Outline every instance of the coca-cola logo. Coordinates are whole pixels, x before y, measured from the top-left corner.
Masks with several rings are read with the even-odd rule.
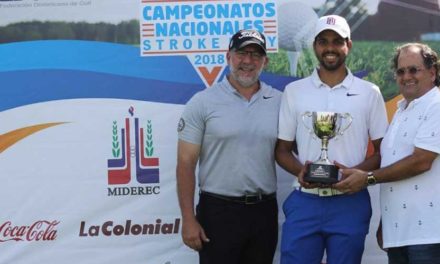
[[[51,221],[43,220],[39,220],[30,225],[24,226],[13,225],[11,221],[4,222],[0,226],[0,242],[15,241],[51,241],[55,240],[57,236],[57,232],[56,227],[60,222],[55,220]]]

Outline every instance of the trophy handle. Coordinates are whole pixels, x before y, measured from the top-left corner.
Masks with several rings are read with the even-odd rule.
[[[315,134],[311,127],[308,126],[306,120],[304,119],[309,118],[311,118],[313,116],[312,112],[308,111],[307,111],[302,114],[302,121],[304,125],[309,132],[309,133],[313,135],[314,138],[316,138]]]
[[[349,128],[352,123],[353,119],[351,115],[348,113],[343,113],[345,114],[340,114],[340,117],[344,119],[347,119],[347,123],[345,127],[340,129],[339,133],[337,134],[342,135],[343,135],[344,132]]]

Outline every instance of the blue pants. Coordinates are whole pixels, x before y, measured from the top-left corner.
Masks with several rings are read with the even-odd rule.
[[[316,195],[302,192],[295,190],[289,196],[283,204],[283,208],[286,219],[283,225],[281,245],[281,264],[320,264],[325,250],[327,255],[327,264],[360,264],[364,248],[365,238],[369,230],[369,224],[372,212],[369,193],[365,190],[351,195],[340,195],[328,197],[320,197]]]
[[[399,247],[389,248],[388,251],[389,264],[440,264],[440,244],[427,244],[423,245],[415,245]]]

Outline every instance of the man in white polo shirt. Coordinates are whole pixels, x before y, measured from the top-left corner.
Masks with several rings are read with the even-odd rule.
[[[224,80],[205,90],[196,94],[187,104],[179,124],[179,133],[177,171],[177,187],[183,222],[182,231],[183,242],[189,247],[198,251],[201,264],[272,264],[278,237],[278,210],[276,198],[276,181],[274,151],[277,138],[278,117],[281,93],[258,79],[268,60],[266,53],[266,40],[263,34],[254,30],[241,30],[232,37],[226,57],[231,72]],[[199,203],[194,211],[195,175],[198,163],[198,181],[200,189]]]
[[[378,241],[382,248],[386,248],[390,264],[440,264],[440,157],[440,94],[439,89],[440,81],[438,56],[428,45],[417,43],[410,43],[398,47],[393,60],[396,82],[404,99],[398,102],[398,108],[381,145],[382,160],[380,169],[368,172],[351,169],[344,170],[344,174],[361,178],[372,177],[380,184],[381,226],[378,230]]]
[[[321,153],[321,141],[314,138],[302,120],[303,114],[307,112],[324,112],[349,113],[353,120],[351,125],[342,136],[329,140],[328,153],[329,159],[342,167],[354,167],[369,170],[377,168],[380,162],[379,145],[388,125],[384,101],[379,89],[376,85],[355,77],[345,65],[345,60],[352,46],[349,26],[344,18],[334,15],[319,18],[317,22],[313,46],[319,65],[310,76],[287,85],[282,98],[279,120],[279,131],[276,152],[276,159],[280,166],[297,177],[294,190],[282,205],[286,219],[283,225],[281,245],[281,264],[320,264],[325,250],[328,264],[360,264],[371,215],[370,197],[366,189],[359,191],[364,186],[365,178],[345,180],[353,182],[353,188],[340,190],[304,181],[305,163],[317,160]],[[374,154],[366,159],[369,139],[374,147]],[[299,152],[295,156],[291,151],[295,141]],[[306,119],[308,127],[312,127],[311,119]]]

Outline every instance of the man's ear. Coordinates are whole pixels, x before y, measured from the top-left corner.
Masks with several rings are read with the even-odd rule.
[[[264,68],[268,65],[269,61],[269,57],[266,55],[265,57]]]
[[[434,85],[435,83],[436,77],[437,71],[436,73],[436,69],[433,65],[429,70],[431,74],[431,80]]]
[[[230,51],[227,51],[226,55],[227,61],[228,62],[229,62],[231,54],[230,55]]]
[[[347,45],[350,51],[352,48],[352,44],[353,46],[352,40],[348,39],[350,40],[347,40]]]

